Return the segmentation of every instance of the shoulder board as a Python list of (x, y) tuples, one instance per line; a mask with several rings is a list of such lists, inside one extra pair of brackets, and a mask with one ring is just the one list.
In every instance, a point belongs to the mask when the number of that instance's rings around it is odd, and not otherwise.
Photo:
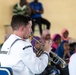
[(30, 45), (23, 48), (24, 51), (25, 49), (33, 46)]

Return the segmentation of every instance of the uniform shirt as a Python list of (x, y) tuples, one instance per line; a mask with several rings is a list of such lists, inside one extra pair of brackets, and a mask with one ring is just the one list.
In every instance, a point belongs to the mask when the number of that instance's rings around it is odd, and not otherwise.
[(72, 75), (76, 75), (76, 53), (72, 55), (69, 62), (69, 74)]
[[(0, 54), (0, 58), (1, 66), (4, 67), (11, 67), (13, 71), (13, 74), (16, 75), (33, 75), (38, 74), (42, 72), (43, 72), (46, 67), (48, 63), (48, 56), (46, 54), (42, 54), (39, 58), (37, 57), (36, 56), (36, 55), (33, 51), (33, 49), (31, 43), (30, 44), (29, 40), (24, 41), (19, 37), (13, 34), (5, 41), (5, 42), (2, 47), (1, 51), (8, 51), (8, 53), (6, 54)], [(11, 44), (17, 39), (21, 39), (17, 41), (11, 46)]]
[[(38, 2), (37, 3), (31, 2), (30, 4), (30, 8), (35, 10), (39, 10), (43, 9), (42, 3)], [(31, 17), (34, 18), (32, 19), (41, 17), (41, 14), (39, 13), (33, 14), (32, 12)]]

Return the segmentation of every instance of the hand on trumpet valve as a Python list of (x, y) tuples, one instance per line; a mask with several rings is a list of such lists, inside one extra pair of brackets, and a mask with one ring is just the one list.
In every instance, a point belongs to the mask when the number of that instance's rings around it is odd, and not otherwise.
[(44, 46), (43, 50), (49, 53), (51, 50), (51, 45), (50, 41), (47, 40), (44, 45)]

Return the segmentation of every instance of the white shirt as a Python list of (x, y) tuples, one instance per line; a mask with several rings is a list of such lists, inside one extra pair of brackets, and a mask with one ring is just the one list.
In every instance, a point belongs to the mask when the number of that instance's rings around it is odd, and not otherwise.
[(68, 68), (69, 66), (69, 74), (72, 75), (76, 75), (76, 53), (75, 53), (71, 56), (70, 60)]
[[(5, 42), (2, 47), (1, 51), (8, 51), (8, 53), (6, 54), (0, 54), (0, 58), (1, 66), (4, 67), (11, 67), (13, 71), (13, 74), (16, 75), (31, 75), (38, 74), (42, 72), (43, 72), (46, 67), (48, 63), (48, 56), (46, 54), (42, 54), (39, 58), (37, 57), (36, 56), (34, 52), (33, 53), (33, 49), (31, 43), (30, 44), (29, 40), (23, 41), (21, 38), (13, 34), (5, 41)], [(16, 41), (12, 46), (10, 49), (11, 44), (17, 39), (21, 39), (21, 40)]]

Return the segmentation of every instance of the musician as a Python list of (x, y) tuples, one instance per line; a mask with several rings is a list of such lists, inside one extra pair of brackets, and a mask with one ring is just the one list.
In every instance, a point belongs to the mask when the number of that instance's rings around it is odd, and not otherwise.
[(69, 75), (76, 75), (76, 53), (75, 53), (70, 57), (69, 66)]
[(39, 57), (36, 57), (36, 55), (33, 51), (32, 45), (31, 44), (29, 40), (29, 34), (30, 36), (32, 29), (31, 31), (32, 22), (30, 18), (30, 17), (25, 16), (21, 15), (15, 15), (12, 17), (11, 26), (13, 30), (13, 34), (10, 35), (10, 36), (5, 42), (2, 47), (1, 51), (7, 51), (7, 53), (5, 54), (0, 55), (0, 60), (2, 68), (3, 67), (11, 67), (13, 71), (13, 74), (16, 75), (33, 75), (38, 74), (42, 72), (43, 72), (46, 67), (48, 63), (48, 57), (50, 50), (50, 42), (46, 41), (44, 46), (44, 50), (43, 54)]

